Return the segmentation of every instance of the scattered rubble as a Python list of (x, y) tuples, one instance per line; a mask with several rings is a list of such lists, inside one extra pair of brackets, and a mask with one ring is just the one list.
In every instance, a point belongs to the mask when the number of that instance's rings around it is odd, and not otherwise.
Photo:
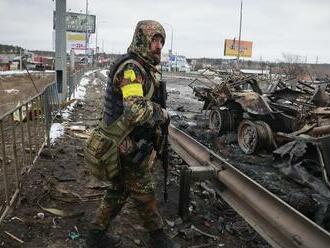
[[(330, 177), (330, 159), (329, 155), (330, 143), (330, 108), (330, 94), (329, 81), (317, 82), (305, 82), (294, 79), (271, 81), (263, 81), (255, 76), (245, 76), (233, 74), (221, 75), (214, 72), (213, 76), (207, 75), (202, 75), (194, 80), (189, 84), (197, 98), (204, 103), (202, 109), (209, 116), (199, 115), (205, 119), (198, 122), (199, 126), (198, 130), (205, 129), (202, 134), (190, 126), (184, 128), (204, 144), (218, 151), (234, 161), (243, 172), (255, 179), (299, 210), (317, 223), (329, 230)], [(283, 189), (279, 189), (273, 172), (265, 172), (270, 171), (269, 163), (286, 177), (296, 182), (304, 193), (293, 190), (284, 194)], [(179, 125), (184, 124), (181, 119)], [(264, 173), (270, 173), (271, 177)], [(238, 146), (241, 151), (236, 150)]]

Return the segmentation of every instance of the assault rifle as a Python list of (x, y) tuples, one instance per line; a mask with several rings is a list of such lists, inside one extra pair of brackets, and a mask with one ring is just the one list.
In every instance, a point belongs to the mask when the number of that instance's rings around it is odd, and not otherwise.
[[(170, 123), (164, 123), (166, 124), (162, 125), (163, 146), (161, 158), (163, 164), (164, 174), (164, 201), (167, 202), (168, 198), (167, 186), (168, 170), (168, 124)], [(159, 103), (162, 108), (166, 109), (167, 92), (166, 89), (166, 82), (162, 80), (160, 80), (159, 91), (159, 98), (158, 96)]]

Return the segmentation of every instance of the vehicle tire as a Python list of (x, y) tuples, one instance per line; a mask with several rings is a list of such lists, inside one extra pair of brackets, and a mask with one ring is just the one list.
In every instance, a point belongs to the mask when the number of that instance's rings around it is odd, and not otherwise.
[(273, 146), (274, 142), (273, 135), (272, 131), (270, 127), (266, 122), (262, 121), (254, 121), (246, 120), (242, 120), (238, 128), (238, 143), (242, 151), (246, 154), (252, 154), (262, 149), (269, 149)]
[(209, 115), (209, 129), (218, 133), (221, 135), (222, 134), (229, 131), (233, 131), (234, 127), (233, 117), (227, 108), (223, 108), (223, 109), (216, 110), (212, 110)]

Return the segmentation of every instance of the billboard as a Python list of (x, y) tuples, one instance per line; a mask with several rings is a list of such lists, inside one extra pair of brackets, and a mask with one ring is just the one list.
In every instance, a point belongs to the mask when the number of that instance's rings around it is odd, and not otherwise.
[[(96, 17), (95, 15), (88, 15), (80, 13), (67, 12), (66, 15), (66, 21), (67, 27), (66, 31), (71, 32), (77, 32), (86, 33), (87, 30), (90, 33), (95, 33)], [(55, 12), (54, 10), (53, 17), (53, 27), (55, 30), (55, 22), (56, 24), (55, 17)]]
[(81, 50), (85, 49), (86, 43), (86, 34), (84, 33), (72, 33), (68, 32), (67, 35), (67, 46), (68, 50), (75, 49), (79, 50), (80, 48)]
[[(232, 39), (226, 39), (225, 41), (224, 52), (224, 56), (238, 56), (239, 45), (239, 41), (235, 39), (231, 40)], [(253, 42), (249, 41), (242, 41), (241, 39), (240, 44), (240, 57), (251, 57), (252, 55), (252, 48)]]

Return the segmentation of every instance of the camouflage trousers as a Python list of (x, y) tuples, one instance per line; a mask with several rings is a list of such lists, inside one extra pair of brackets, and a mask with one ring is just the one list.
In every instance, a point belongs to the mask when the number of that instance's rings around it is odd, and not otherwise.
[(132, 198), (145, 228), (149, 231), (153, 231), (162, 228), (163, 224), (163, 221), (158, 210), (157, 203), (155, 196), (155, 186), (149, 166), (150, 155), (145, 158), (141, 164), (137, 165), (132, 165), (132, 156), (121, 154), (121, 174), (111, 180), (111, 185), (107, 190), (97, 210), (93, 226), (99, 229), (106, 230), (110, 225), (111, 220), (118, 214), (126, 202), (128, 197)]

